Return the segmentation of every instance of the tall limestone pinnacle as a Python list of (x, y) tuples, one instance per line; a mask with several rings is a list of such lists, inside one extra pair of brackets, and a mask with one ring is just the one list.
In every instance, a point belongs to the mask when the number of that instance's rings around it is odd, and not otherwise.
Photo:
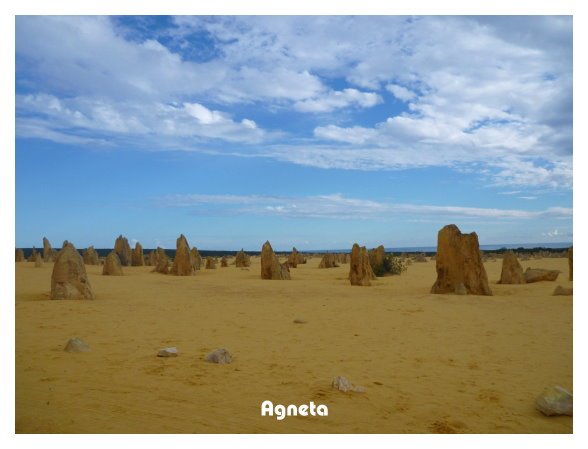
[(286, 265), (281, 265), (278, 258), (275, 254), (268, 240), (262, 245), (261, 256), (261, 279), (283, 280), (287, 280), (291, 279), (289, 269)]
[(455, 224), (444, 226), (438, 233), (438, 241), (436, 259), (437, 280), (432, 287), (431, 293), (455, 293), (462, 289), (462, 284), (468, 294), (479, 295), (492, 295), (488, 282), (487, 275), (481, 257), (477, 233), (463, 234)]
[(80, 254), (71, 243), (66, 243), (59, 252), (56, 258), (51, 278), (51, 299), (94, 299), (94, 294), (88, 279), (82, 256)]

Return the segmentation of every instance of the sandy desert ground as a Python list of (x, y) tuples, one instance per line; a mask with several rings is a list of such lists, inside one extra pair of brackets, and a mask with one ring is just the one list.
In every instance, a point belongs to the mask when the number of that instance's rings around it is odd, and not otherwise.
[[(534, 399), (546, 386), (559, 385), (572, 390), (572, 297), (550, 296), (556, 285), (570, 286), (566, 258), (523, 261), (522, 266), (561, 269), (558, 281), (521, 285), (497, 285), (502, 260), (485, 263), (494, 297), (428, 294), (435, 279), (435, 262), (414, 263), (404, 275), (377, 279), (372, 287), (352, 287), (347, 280), (349, 264), (333, 269), (318, 269), (319, 257), (292, 270), (292, 281), (260, 280), (260, 258), (253, 258), (250, 270), (231, 267), (199, 271), (194, 277), (177, 277), (151, 273), (151, 267), (124, 267), (124, 277), (102, 276), (99, 266), (86, 266), (97, 299), (93, 301), (50, 301), (49, 297), (52, 263), (36, 269), (33, 263), (16, 263), (16, 431), (24, 433), (222, 433), (226, 432), (349, 433), (571, 433), (572, 417), (546, 417), (534, 409)], [(260, 415), (260, 403), (265, 400), (283, 404), (323, 403), (329, 407), (329, 417), (289, 417), (282, 421)], [(331, 388), (331, 379), (339, 374), (366, 389), (365, 393), (346, 394)], [(231, 365), (217, 365), (204, 361), (206, 353), (223, 346), (236, 357)], [(78, 335), (91, 346), (91, 352), (75, 354), (62, 351), (67, 340)], [(158, 349), (175, 345), (181, 354), (175, 358), (156, 358)], [(307, 319), (307, 324), (293, 324), (296, 317)]]

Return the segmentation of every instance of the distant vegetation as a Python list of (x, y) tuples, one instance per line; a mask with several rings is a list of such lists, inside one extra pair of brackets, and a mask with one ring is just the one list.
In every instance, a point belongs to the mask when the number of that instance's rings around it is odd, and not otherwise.
[(545, 247), (525, 248), (521, 247), (517, 248), (506, 248), (504, 247), (499, 249), (493, 250), (481, 250), (485, 253), (491, 253), (502, 254), (508, 251), (512, 251), (516, 253), (529, 254), (540, 252), (548, 252), (554, 254), (561, 253), (563, 257), (567, 257), (568, 248), (555, 248)]
[[(524, 254), (530, 254), (544, 251), (556, 254), (560, 253), (562, 257), (567, 257), (567, 247), (563, 248), (537, 247), (531, 248), (505, 248), (490, 250), (480, 250), (484, 253), (502, 254), (507, 251), (511, 250), (517, 253)], [(238, 250), (198, 250), (203, 257), (213, 257), (234, 256)], [(429, 257), (435, 255), (436, 251), (405, 251), (407, 255), (420, 254), (424, 254)], [(112, 250), (112, 248), (95, 248), (100, 257), (106, 257)], [(393, 271), (392, 274), (400, 274), (395, 272), (401, 268), (396, 267), (399, 262), (390, 261), (390, 266)], [(165, 249), (166, 255), (173, 259), (176, 251), (175, 249)], [(27, 259), (32, 254), (32, 248), (22, 248)], [(244, 251), (251, 256), (256, 256), (260, 255), (260, 251)], [(315, 251), (301, 251), (301, 253), (317, 255), (322, 254)], [(145, 248), (143, 250), (144, 254), (148, 254), (155, 249)], [(286, 256), (290, 253), (275, 252), (279, 256)], [(41, 246), (36, 248), (37, 252), (42, 252), (43, 247)], [(78, 248), (78, 252), (82, 253), (86, 248)], [(336, 251), (349, 254), (350, 250), (346, 251)], [(61, 247), (59, 246), (53, 250), (58, 251)], [(404, 266), (403, 272), (406, 268)]]

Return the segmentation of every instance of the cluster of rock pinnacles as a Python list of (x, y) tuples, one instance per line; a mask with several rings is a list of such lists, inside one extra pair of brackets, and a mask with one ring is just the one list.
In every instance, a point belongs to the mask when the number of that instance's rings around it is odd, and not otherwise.
[[(437, 252), (435, 256), (437, 278), (431, 289), (433, 294), (457, 294), (492, 295), (482, 258), (476, 233), (463, 234), (456, 225), (447, 225), (438, 232)], [(122, 276), (124, 266), (153, 266), (153, 272), (178, 276), (190, 276), (203, 267), (210, 269), (216, 268), (217, 259), (210, 257), (203, 260), (196, 247), (190, 247), (183, 233), (176, 241), (176, 252), (172, 262), (164, 250), (159, 247), (145, 257), (138, 241), (132, 251), (127, 239), (121, 235), (116, 239), (114, 248), (104, 260), (102, 275)], [(42, 267), (44, 262), (54, 261), (51, 283), (51, 299), (94, 299), (94, 294), (86, 272), (85, 265), (101, 265), (100, 257), (92, 245), (81, 254), (76, 250), (73, 244), (65, 241), (60, 251), (53, 250), (48, 239), (43, 237), (43, 255), (34, 249), (28, 260), (34, 262), (36, 267)], [(350, 263), (348, 281), (354, 286), (369, 286), (376, 277), (373, 268), (381, 267), (386, 256), (383, 245), (369, 251), (355, 243), (350, 254), (324, 254), (318, 268), (329, 268), (338, 267), (340, 263)], [(499, 284), (520, 284), (556, 280), (560, 271), (529, 268), (524, 271), (514, 251), (508, 251), (503, 254), (502, 269)], [(265, 241), (261, 251), (261, 280), (291, 280), (291, 269), (307, 262), (306, 258), (294, 248), (284, 263), (280, 262), (269, 241)], [(236, 254), (234, 260), (235, 267), (247, 270), (251, 265), (250, 256), (241, 249)], [(573, 280), (573, 248), (568, 248), (569, 280)], [(553, 295), (572, 295), (572, 289), (558, 286)], [(16, 262), (26, 261), (23, 249), (17, 249), (15, 255)], [(220, 260), (221, 268), (229, 267), (229, 259), (225, 255)]]

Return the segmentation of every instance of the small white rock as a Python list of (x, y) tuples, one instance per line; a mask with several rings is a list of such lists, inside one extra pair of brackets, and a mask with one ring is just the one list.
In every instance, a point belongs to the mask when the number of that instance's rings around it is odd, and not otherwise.
[(560, 386), (551, 387), (545, 388), (542, 394), (536, 398), (535, 405), (537, 409), (547, 416), (564, 415), (573, 416), (573, 398), (572, 394)]
[(213, 351), (206, 356), (206, 360), (213, 363), (222, 364), (227, 364), (232, 362), (232, 357), (228, 350), (224, 348), (220, 348)]
[(176, 347), (170, 347), (159, 350), (159, 351), (157, 355), (159, 357), (176, 357), (178, 356), (178, 352)]
[(72, 353), (88, 352), (90, 349), (88, 345), (78, 337), (77, 337), (70, 339), (67, 343), (64, 349), (64, 351)]
[(365, 388), (360, 386), (355, 386), (346, 378), (342, 376), (336, 376), (332, 382), (332, 386), (340, 391), (344, 392), (348, 392), (365, 393)]

